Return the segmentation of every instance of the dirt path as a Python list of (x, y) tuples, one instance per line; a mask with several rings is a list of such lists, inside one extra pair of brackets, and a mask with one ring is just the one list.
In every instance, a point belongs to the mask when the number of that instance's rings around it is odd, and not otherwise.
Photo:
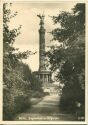
[(59, 104), (58, 99), (59, 101), (59, 96), (57, 95), (47, 95), (49, 96), (45, 96), (39, 103), (35, 104), (30, 108), (32, 109), (27, 110), (27, 111), (26, 113), (22, 113), (18, 115), (15, 119), (16, 120), (29, 120), (33, 121), (31, 120), (35, 121), (42, 120), (42, 121), (49, 120), (53, 120), (58, 121), (56, 120), (61, 121), (74, 121), (75, 119), (75, 117), (73, 115), (69, 114), (62, 114), (59, 109), (58, 104)]

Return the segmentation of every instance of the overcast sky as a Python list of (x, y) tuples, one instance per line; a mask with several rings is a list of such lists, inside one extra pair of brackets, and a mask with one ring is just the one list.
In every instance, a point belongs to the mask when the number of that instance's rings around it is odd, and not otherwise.
[(39, 23), (40, 21), (38, 17), (37, 18), (37, 14), (42, 14), (44, 11), (45, 17), (45, 22), (46, 36), (45, 34), (46, 46), (53, 44), (49, 41), (53, 38), (52, 37), (48, 32), (49, 32), (57, 26), (53, 25), (53, 22), (49, 16), (57, 15), (61, 12), (59, 11), (70, 11), (72, 7), (73, 8), (76, 3), (72, 2), (66, 3), (68, 2), (60, 3), (27, 3), (18, 3), (14, 2), (12, 5), (11, 9), (13, 13), (14, 12), (17, 11), (18, 13), (18, 14), (15, 18), (11, 19), (10, 26), (11, 28), (18, 27), (20, 25), (22, 25), (21, 32), (21, 34), (17, 37), (14, 45), (15, 47), (19, 48), (20, 51), (30, 50), (34, 52), (34, 51), (38, 51), (37, 52), (35, 55), (31, 56), (26, 60), (25, 61), (30, 67), (32, 70), (33, 71), (38, 70), (39, 64), (39, 32), (38, 34), (39, 27)]

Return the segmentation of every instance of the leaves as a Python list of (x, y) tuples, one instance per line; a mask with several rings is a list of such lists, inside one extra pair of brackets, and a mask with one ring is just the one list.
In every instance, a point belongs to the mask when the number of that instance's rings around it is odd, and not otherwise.
[[(49, 61), (51, 65), (51, 69), (53, 72), (57, 72), (56, 74), (56, 78), (59, 82), (59, 86), (61, 84), (64, 84), (62, 91), (61, 99), (60, 103), (63, 110), (64, 110), (64, 107), (66, 107), (65, 110), (70, 111), (72, 114), (72, 109), (74, 113), (75, 110), (76, 112), (75, 102), (77, 101), (81, 103), (83, 107), (85, 101), (84, 97), (83, 99), (80, 99), (86, 95), (84, 95), (85, 87), (85, 72), (84, 74), (85, 68), (85, 4), (83, 3), (79, 3), (73, 8), (71, 13), (63, 11), (57, 16), (53, 16), (52, 18), (54, 22), (54, 25), (58, 23), (61, 26), (59, 26), (52, 31), (51, 33), (53, 37), (52, 41), (55, 40), (56, 40), (60, 43), (59, 47), (52, 46), (50, 50), (47, 53), (48, 58), (49, 56)], [(82, 110), (81, 108), (80, 110)], [(84, 112), (83, 110), (82, 112)], [(68, 107), (70, 108), (67, 108)]]
[[(35, 54), (37, 52), (32, 52), (28, 50), (23, 52), (20, 52), (19, 49), (14, 47), (13, 45), (15, 42), (17, 37), (20, 33), (21, 26), (17, 27), (19, 28), (10, 29), (9, 24), (11, 19), (15, 17), (17, 14), (17, 12), (13, 14), (11, 14), (11, 10), (7, 8), (8, 3), (4, 3), (3, 6), (3, 75), (4, 89), (3, 93), (4, 91), (3, 108), (4, 106), (3, 114), (4, 114), (3, 116), (5, 120), (9, 120), (13, 119), (15, 114), (19, 112), (23, 111), (23, 108), (25, 111), (24, 103), (27, 109), (28, 108), (29, 108), (30, 103), (29, 103), (31, 92), (32, 94), (35, 89), (35, 92), (38, 91), (43, 93), (42, 87), (40, 82), (30, 70), (28, 65), (23, 63), (22, 60), (22, 59), (26, 59), (31, 55)], [(26, 101), (26, 102), (24, 101), (25, 99)]]

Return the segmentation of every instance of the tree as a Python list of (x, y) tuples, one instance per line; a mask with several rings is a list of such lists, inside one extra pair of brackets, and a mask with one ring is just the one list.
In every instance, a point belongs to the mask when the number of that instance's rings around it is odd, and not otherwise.
[(64, 86), (62, 90), (62, 92), (60, 104), (61, 108), (69, 111), (72, 112), (76, 111), (76, 102), (80, 102), (82, 106), (81, 111), (84, 112), (83, 108), (84, 106), (85, 100), (84, 96), (85, 96), (85, 58), (85, 4), (83, 3), (79, 3), (73, 8), (71, 13), (63, 11), (57, 16), (53, 16), (52, 18), (54, 22), (54, 24), (60, 24), (60, 27), (55, 28), (51, 33), (53, 36), (53, 40), (57, 40), (60, 44), (58, 47), (52, 46), (49, 52), (47, 52), (48, 57), (51, 64), (51, 68), (53, 71), (57, 71), (57, 81), (58, 79), (60, 80), (60, 84), (64, 84)]
[[(13, 117), (18, 110), (19, 109), (20, 111), (23, 107), (20, 106), (24, 104), (22, 104), (24, 99), (22, 96), (21, 100), (20, 105), (17, 110), (17, 101), (15, 101), (15, 98), (19, 98), (17, 97), (20, 96), (21, 92), (22, 94), (26, 92), (25, 89), (28, 88), (29, 84), (29, 82), (24, 80), (23, 77), (24, 75), (21, 68), (21, 61), (23, 58), (27, 58), (30, 54), (32, 52), (28, 51), (22, 53), (17, 50), (19, 49), (14, 48), (13, 45), (17, 36), (20, 34), (20, 30), (21, 26), (20, 26), (16, 29), (17, 28), (11, 29), (10, 29), (9, 25), (11, 18), (14, 18), (17, 14), (17, 12), (15, 12), (12, 16), (10, 8), (9, 10), (8, 8), (9, 4), (5, 3), (3, 5), (3, 76), (4, 88), (3, 93), (4, 91), (3, 104), (3, 116), (4, 120), (9, 120), (13, 119)], [(29, 101), (28, 104), (30, 107)], [(12, 5), (11, 3), (10, 6)], [(19, 69), (18, 67), (19, 65)], [(26, 100), (26, 97), (25, 98)]]
[[(26, 59), (30, 54), (36, 54), (32, 52), (27, 50), (28, 51), (23, 52), (19, 52), (19, 49), (14, 48), (13, 45), (15, 41), (17, 36), (20, 34), (20, 30), (21, 26), (20, 26), (16, 29), (17, 28), (11, 29), (10, 29), (9, 25), (11, 18), (14, 18), (17, 14), (17, 12), (15, 12), (12, 16), (11, 11), (11, 10), (6, 7), (10, 4), (4, 3), (3, 6), (3, 76), (4, 88), (3, 93), (4, 91), (3, 102), (3, 119), (6, 120), (12, 120), (17, 113), (22, 112), (28, 108), (30, 108), (31, 103), (30, 102), (31, 94), (32, 96), (31, 91), (33, 92), (35, 89), (35, 93), (41, 90), (42, 94), (43, 92), (42, 87), (40, 82), (39, 81), (33, 74), (29, 68), (28, 65), (23, 63), (22, 60), (22, 59)], [(11, 3), (10, 6), (12, 5)]]
[[(18, 49), (14, 48), (13, 45), (17, 36), (20, 34), (20, 30), (21, 26), (20, 26), (16, 29), (17, 28), (11, 29), (9, 27), (10, 19), (15, 17), (17, 14), (17, 12), (15, 12), (12, 16), (11, 11), (10, 9), (7, 9), (8, 4), (6, 3), (4, 3), (3, 6), (3, 48), (4, 46), (3, 51), (3, 55), (4, 53), (3, 59), (4, 67), (3, 65), (4, 69), (3, 68), (4, 72), (3, 70), (4, 76), (4, 77), (3, 81), (4, 79), (4, 84), (6, 83), (7, 86), (10, 86), (8, 85), (9, 81), (8, 84), (6, 81), (8, 81), (7, 78), (7, 74), (13, 70), (17, 65), (17, 63), (23, 59), (25, 59), (32, 53), (29, 51), (23, 52), (23, 53), (18, 51)], [(11, 3), (10, 6), (12, 5)]]

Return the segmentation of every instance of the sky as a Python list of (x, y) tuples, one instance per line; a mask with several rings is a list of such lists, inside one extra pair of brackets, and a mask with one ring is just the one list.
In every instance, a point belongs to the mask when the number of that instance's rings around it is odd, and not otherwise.
[(22, 27), (20, 31), (21, 33), (16, 39), (14, 45), (14, 47), (19, 48), (20, 52), (28, 50), (33, 52), (37, 51), (37, 53), (35, 55), (29, 56), (29, 58), (23, 61), (28, 64), (32, 71), (37, 71), (39, 67), (39, 31), (38, 33), (39, 28), (39, 24), (40, 20), (37, 16), (37, 14), (41, 14), (44, 13), (45, 15), (45, 27), (46, 31), (45, 36), (45, 41), (46, 47), (51, 45), (54, 44), (58, 44), (58, 42), (54, 41), (53, 43), (49, 41), (52, 39), (52, 35), (47, 32), (49, 32), (53, 29), (59, 26), (59, 24), (55, 25), (53, 23), (52, 18), (51, 20), (50, 16), (56, 16), (62, 11), (71, 11), (71, 7), (72, 9), (76, 3), (74, 2), (69, 2), (69, 4), (66, 3), (68, 2), (58, 3), (39, 3), (21, 2), (13, 2), (11, 9), (12, 13), (17, 11), (18, 13), (16, 17), (11, 19), (10, 26), (10, 28), (19, 27), (19, 25), (22, 25)]

